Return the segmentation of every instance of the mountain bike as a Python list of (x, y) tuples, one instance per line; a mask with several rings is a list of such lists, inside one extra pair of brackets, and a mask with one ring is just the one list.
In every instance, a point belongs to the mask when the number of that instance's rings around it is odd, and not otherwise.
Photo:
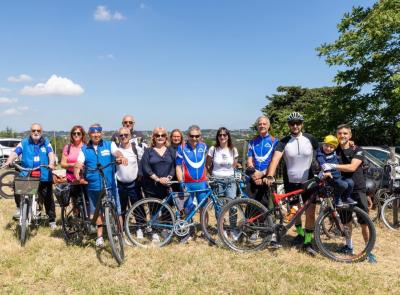
[[(170, 185), (179, 182), (173, 181), (169, 183), (169, 193), (167, 197), (162, 200), (155, 198), (145, 198), (135, 203), (126, 214), (125, 223), (125, 229), (126, 235), (131, 243), (141, 247), (157, 246), (162, 247), (170, 242), (174, 234), (180, 237), (184, 237), (190, 233), (191, 229), (195, 228), (196, 223), (192, 221), (196, 213), (204, 206), (200, 218), (201, 229), (205, 238), (212, 244), (217, 244), (217, 218), (223, 206), (232, 200), (222, 196), (224, 192), (219, 192), (218, 187), (219, 182), (210, 180), (208, 186), (205, 190), (199, 190), (183, 192), (173, 192)], [(185, 209), (185, 205), (191, 193), (206, 193), (206, 197), (188, 212)]]
[[(15, 167), (17, 171), (13, 171), (13, 183), (7, 185), (13, 193), (20, 195), (20, 213), (18, 223), (18, 235), (21, 245), (24, 246), (33, 227), (37, 227), (42, 220), (47, 219), (46, 216), (42, 216), (39, 208), (38, 199), (38, 194), (37, 194), (40, 182), (40, 178), (30, 176), (31, 172), (38, 170), (43, 167), (51, 171), (50, 167), (46, 165), (41, 165), (34, 168), (25, 168), (13, 162), (12, 167)], [(28, 172), (28, 177), (20, 177), (15, 175), (19, 171), (24, 171)]]
[[(332, 201), (333, 195), (333, 189), (324, 181), (317, 178), (306, 182), (301, 189), (282, 194), (272, 193), (274, 206), (272, 209), (268, 209), (258, 201), (251, 199), (237, 199), (230, 202), (223, 207), (218, 220), (218, 234), (220, 239), (229, 249), (240, 252), (249, 252), (261, 250), (267, 247), (271, 241), (272, 234), (276, 234), (278, 242), (297, 222), (308, 208), (319, 199), (325, 199), (326, 202), (315, 223), (314, 236), (315, 242), (318, 248), (323, 255), (335, 261), (346, 262), (356, 262), (364, 260), (374, 247), (376, 237), (376, 233), (374, 225), (367, 213), (357, 207), (346, 205), (339, 208), (334, 206)], [(307, 191), (312, 195), (297, 211), (289, 223), (285, 224), (281, 207)], [(346, 244), (346, 240), (352, 239), (354, 253), (342, 253), (342, 249)], [(240, 233), (235, 235), (225, 234), (233, 231)], [(232, 222), (233, 216), (237, 222)], [(237, 212), (232, 216), (232, 211)]]
[(104, 214), (108, 238), (112, 255), (119, 265), (123, 263), (125, 258), (123, 234), (122, 227), (120, 223), (111, 189), (107, 184), (103, 170), (116, 163), (115, 161), (103, 166), (98, 163), (96, 168), (84, 168), (88, 171), (98, 172), (100, 174), (102, 183), (102, 190), (97, 202), (95, 212), (91, 219), (89, 214), (86, 201), (83, 192), (78, 197), (75, 204), (70, 206), (69, 191), (73, 185), (79, 185), (83, 183), (72, 184), (70, 183), (56, 185), (56, 195), (61, 207), (62, 228), (65, 240), (69, 244), (80, 244), (82, 240), (96, 233), (96, 221), (100, 214)]

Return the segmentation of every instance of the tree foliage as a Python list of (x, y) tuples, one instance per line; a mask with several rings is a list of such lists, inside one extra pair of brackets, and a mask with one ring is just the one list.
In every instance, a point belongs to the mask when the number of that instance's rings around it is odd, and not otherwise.
[(345, 91), (342, 91), (343, 97), (347, 96), (352, 108), (352, 115), (351, 122), (359, 132), (359, 134), (368, 137), (372, 135), (377, 135), (379, 139), (379, 144), (397, 144), (400, 140), (400, 45), (400, 0), (380, 0), (370, 8), (354, 7), (350, 13), (346, 13), (338, 26), (339, 36), (337, 40), (330, 44), (324, 44), (317, 49), (319, 56), (323, 56), (329, 66), (340, 66), (335, 78), (336, 82)]

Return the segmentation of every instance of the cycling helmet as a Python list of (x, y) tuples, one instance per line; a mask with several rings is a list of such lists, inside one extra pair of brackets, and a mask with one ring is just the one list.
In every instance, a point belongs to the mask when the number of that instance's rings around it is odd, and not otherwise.
[(69, 205), (70, 199), (70, 185), (67, 183), (61, 183), (55, 185), (54, 194), (60, 206), (65, 207)]
[(287, 121), (288, 122), (299, 121), (303, 122), (304, 120), (303, 116), (298, 112), (293, 112), (288, 116)]
[(367, 178), (366, 180), (366, 184), (367, 194), (371, 194), (374, 195), (377, 189), (375, 182), (371, 179)]

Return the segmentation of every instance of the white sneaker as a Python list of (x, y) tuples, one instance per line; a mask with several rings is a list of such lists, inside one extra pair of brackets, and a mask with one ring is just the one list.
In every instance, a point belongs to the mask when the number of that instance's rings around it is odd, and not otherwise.
[(254, 243), (255, 242), (257, 241), (258, 237), (258, 232), (253, 233), (250, 237), (249, 240), (249, 241)]
[(142, 229), (138, 229), (136, 232), (136, 235), (137, 239), (143, 239), (144, 237)]
[(96, 247), (103, 248), (104, 246), (104, 241), (103, 237), (98, 237), (96, 240)]
[(232, 233), (231, 234), (234, 241), (238, 241), (241, 235), (241, 232), (237, 231), (239, 230), (234, 230), (230, 232)]
[(53, 231), (57, 229), (57, 227), (56, 222), (50, 222), (49, 225), (51, 230)]
[(160, 238), (158, 234), (157, 233), (153, 233), (152, 236), (152, 241), (155, 243), (160, 243)]

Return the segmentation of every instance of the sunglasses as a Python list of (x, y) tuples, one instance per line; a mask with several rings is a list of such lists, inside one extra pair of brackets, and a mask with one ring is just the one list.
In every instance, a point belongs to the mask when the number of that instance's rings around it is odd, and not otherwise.
[(289, 125), (292, 126), (296, 126), (294, 125), (301, 126), (303, 122), (299, 121), (297, 122), (290, 122)]
[(41, 130), (39, 129), (32, 129), (31, 132), (34, 133), (41, 133)]
[(135, 122), (132, 121), (125, 121), (122, 123), (126, 125), (129, 124), (131, 125)]
[(83, 134), (80, 132), (72, 132), (72, 135), (75, 136), (80, 136)]
[(126, 133), (122, 134), (119, 134), (119, 137), (122, 138), (128, 138), (130, 134), (126, 134), (128, 133), (124, 134)]
[(200, 135), (189, 135), (190, 138), (196, 138), (196, 139), (200, 138)]
[(228, 137), (228, 134), (220, 134), (217, 136), (222, 137)]
[(154, 137), (157, 138), (166, 138), (166, 134), (155, 134)]

